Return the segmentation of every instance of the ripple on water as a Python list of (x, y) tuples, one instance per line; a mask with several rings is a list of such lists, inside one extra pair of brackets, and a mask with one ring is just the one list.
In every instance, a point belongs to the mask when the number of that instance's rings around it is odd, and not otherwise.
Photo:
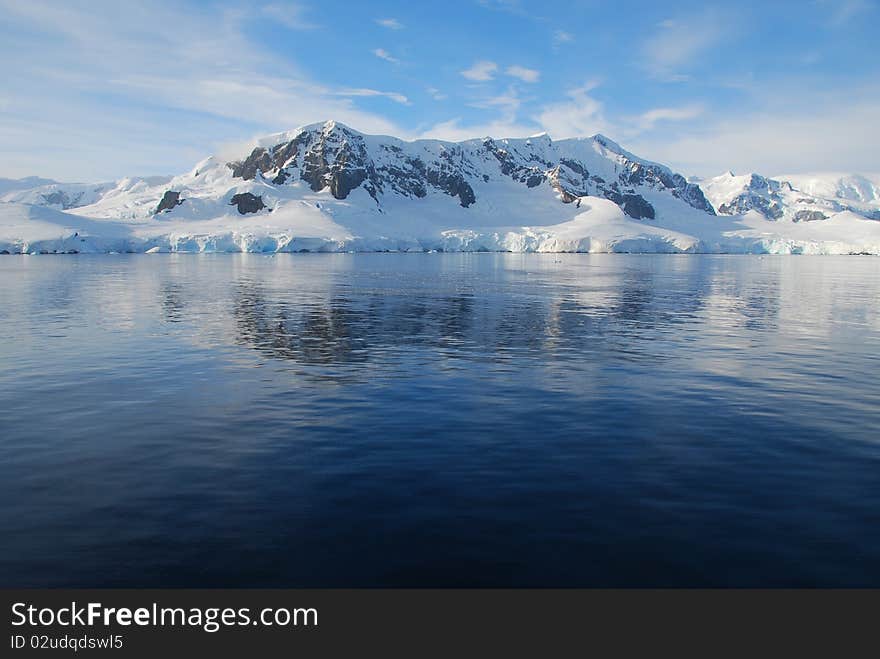
[(231, 586), (485, 585), (506, 586), (799, 585), (880, 586), (880, 380), (880, 259), (590, 255), (280, 255), (273, 259), (245, 254), (0, 258), (0, 411), (0, 499), (14, 504), (1, 507), (0, 583), (10, 586)]

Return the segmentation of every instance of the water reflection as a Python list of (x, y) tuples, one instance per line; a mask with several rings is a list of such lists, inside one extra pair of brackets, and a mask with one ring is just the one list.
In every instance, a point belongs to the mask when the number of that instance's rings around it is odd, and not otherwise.
[(267, 586), (442, 585), (880, 585), (880, 491), (878, 487), (880, 406), (880, 259), (448, 254), (440, 255), (177, 255), (0, 259), (0, 410), (0, 499), (17, 503), (0, 508), (0, 585), (263, 585)]
[[(693, 322), (711, 290), (692, 278), (709, 278), (712, 273), (698, 272), (674, 281), (671, 289), (658, 286), (649, 272), (625, 272), (603, 276), (600, 282), (570, 280), (554, 287), (548, 284), (545, 273), (495, 277), (478, 289), (441, 278), (437, 287), (407, 280), (407, 273), (388, 272), (375, 275), (368, 286), (352, 285), (336, 270), (323, 282), (303, 282), (296, 290), (280, 289), (265, 279), (241, 278), (228, 291), (235, 321), (235, 341), (252, 347), (267, 356), (310, 364), (351, 364), (386, 358), (389, 352), (417, 348), (441, 351), (447, 356), (484, 355), (496, 357), (512, 351), (541, 353), (549, 348), (561, 354), (570, 350), (603, 350), (640, 337), (661, 334), (682, 323)], [(161, 294), (163, 307), (170, 305), (169, 292), (174, 290), (175, 320), (183, 299), (198, 300), (193, 291), (183, 292), (184, 283), (163, 286)], [(187, 313), (209, 323), (198, 304)], [(759, 308), (754, 305), (748, 307), (751, 316)]]

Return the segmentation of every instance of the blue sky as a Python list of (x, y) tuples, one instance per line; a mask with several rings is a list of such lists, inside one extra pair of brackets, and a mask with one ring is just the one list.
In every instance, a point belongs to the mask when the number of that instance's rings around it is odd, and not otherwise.
[(667, 163), (686, 174), (713, 175), (728, 169), (774, 174), (819, 171), (880, 171), (880, 50), (876, 45), (880, 11), (875, 0), (730, 3), (468, 0), (433, 3), (411, 2), (218, 1), (0, 0), (0, 56), (6, 67), (0, 92), (0, 176), (42, 175), (67, 180), (94, 180), (185, 171), (208, 153), (229, 151), (254, 136), (333, 118), (365, 132), (450, 139), (521, 136), (547, 131), (554, 139), (603, 132), (640, 155)]

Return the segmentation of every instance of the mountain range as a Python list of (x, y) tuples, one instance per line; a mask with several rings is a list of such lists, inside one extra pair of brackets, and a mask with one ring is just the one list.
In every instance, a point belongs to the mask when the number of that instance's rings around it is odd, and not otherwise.
[(208, 157), (184, 175), (125, 179), (93, 184), (60, 183), (46, 179), (0, 180), (0, 253), (274, 251), (432, 251), (653, 252), (880, 254), (880, 181), (862, 175), (831, 175), (768, 177), (753, 173), (692, 181), (666, 166), (635, 156), (604, 135), (555, 141), (545, 134), (516, 139), (477, 139), (454, 143), (436, 140), (405, 141), (393, 137), (366, 135), (332, 120), (261, 138), (232, 158)]

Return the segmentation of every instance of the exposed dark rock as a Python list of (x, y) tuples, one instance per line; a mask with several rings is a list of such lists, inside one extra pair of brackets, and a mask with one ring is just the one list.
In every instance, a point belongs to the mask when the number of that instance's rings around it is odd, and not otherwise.
[(812, 210), (800, 210), (795, 213), (793, 220), (795, 222), (800, 222), (819, 221), (829, 219), (826, 215), (820, 211)]
[(469, 183), (465, 180), (461, 174), (440, 170), (432, 169), (428, 169), (426, 173), (427, 180), (429, 184), (440, 189), (450, 195), (459, 197), (461, 206), (466, 208), (475, 202), (476, 198), (473, 190)]
[(329, 130), (325, 129), (306, 150), (303, 161), (300, 178), (308, 183), (313, 191), (318, 191), (328, 188), (335, 199), (345, 199), (351, 191), (370, 179), (370, 183), (366, 188), (368, 192), (375, 199), (381, 190), (381, 186), (372, 163), (368, 156), (362, 137), (341, 127), (334, 127)]
[(256, 178), (258, 172), (277, 186), (299, 178), (315, 192), (327, 189), (335, 199), (345, 199), (358, 187), (364, 188), (381, 208), (381, 195), (393, 193), (416, 198), (426, 197), (432, 188), (459, 199), (465, 209), (478, 200), (472, 184), (490, 182), (492, 177), (485, 169), (485, 164), (496, 161), (500, 174), (533, 189), (548, 181), (566, 204), (588, 195), (603, 197), (617, 202), (628, 216), (642, 218), (654, 218), (654, 208), (638, 193), (641, 187), (669, 192), (694, 208), (715, 214), (699, 187), (664, 166), (637, 160), (608, 139), (598, 136), (596, 142), (609, 152), (615, 171), (608, 180), (590, 173), (584, 163), (570, 156), (551, 163), (533, 149), (532, 142), (484, 140), (475, 153), (472, 146), (445, 144), (438, 150), (428, 147), (417, 157), (396, 144), (378, 144), (372, 155), (363, 136), (341, 125), (330, 122), (301, 132), (293, 139), (268, 148), (256, 147), (245, 160), (227, 163), (235, 176), (248, 180)]
[(84, 191), (76, 192), (69, 195), (65, 190), (55, 190), (40, 195), (47, 206), (60, 206), (64, 211), (84, 205), (83, 203)]
[(169, 211), (183, 202), (180, 198), (180, 192), (168, 190), (164, 194), (157, 207), (155, 213), (157, 214), (164, 211)]
[(580, 164), (570, 160), (563, 160), (560, 164), (549, 171), (546, 176), (552, 186), (561, 196), (563, 203), (570, 203), (579, 197), (591, 194), (593, 190), (582, 172), (587, 172)]
[(227, 164), (232, 170), (233, 176), (241, 178), (245, 180), (253, 180), (256, 176), (257, 171), (264, 173), (273, 168), (273, 162), (267, 150), (262, 147), (256, 147), (244, 161), (231, 162)]
[(65, 209), (70, 208), (70, 202), (66, 192), (59, 190), (52, 191), (54, 192), (41, 195), (42, 197), (48, 205), (58, 205)]
[(288, 164), (291, 159), (295, 158), (298, 154), (298, 149), (303, 141), (298, 137), (288, 142), (277, 145), (272, 149), (273, 165), (279, 169)]
[[(569, 159), (564, 158), (560, 160), (560, 164), (565, 166), (582, 177), (589, 177), (589, 172), (584, 168), (582, 164), (576, 161)], [(604, 182), (597, 177), (593, 177), (598, 179), (599, 181)]]
[[(547, 176), (565, 203), (570, 203), (583, 196), (589, 195), (603, 197), (619, 205), (626, 214), (637, 219), (655, 219), (655, 208), (636, 191), (637, 186), (666, 190), (695, 208), (714, 215), (714, 210), (705, 198), (699, 187), (689, 183), (681, 176), (671, 172), (663, 166), (629, 160), (626, 155), (621, 154), (618, 161), (621, 167), (618, 179), (608, 182), (600, 176), (591, 175), (583, 163), (568, 158), (560, 160), (560, 164), (548, 172)], [(612, 142), (599, 142), (609, 149)]]
[(710, 203), (706, 198), (701, 188), (696, 184), (689, 183), (685, 181), (683, 185), (673, 190), (673, 195), (681, 199), (696, 209), (701, 210), (711, 215), (715, 215), (715, 211)]
[(622, 208), (625, 214), (637, 219), (655, 219), (655, 211), (652, 205), (640, 195), (636, 194), (624, 194)]
[(698, 185), (690, 183), (681, 175), (670, 171), (667, 167), (657, 164), (636, 162), (625, 159), (625, 166), (629, 173), (620, 177), (628, 184), (669, 190), (675, 196), (697, 209), (715, 215), (714, 210)]
[(729, 215), (743, 214), (751, 210), (757, 211), (769, 219), (779, 219), (783, 214), (782, 206), (780, 201), (776, 200), (767, 199), (761, 196), (745, 193), (726, 203), (721, 205), (718, 210), (720, 214)]
[(528, 175), (525, 181), (527, 187), (532, 188), (539, 186), (545, 179), (545, 176), (542, 174), (536, 173)]
[(255, 213), (265, 208), (262, 198), (262, 196), (257, 196), (250, 193), (239, 193), (232, 196), (229, 204), (237, 206), (238, 212), (241, 214)]
[(636, 219), (655, 219), (655, 211), (652, 205), (640, 195), (636, 194), (622, 194), (614, 190), (607, 190), (604, 197), (620, 206), (625, 214)]
[(740, 214), (755, 210), (768, 219), (779, 219), (783, 214), (783, 200), (780, 194), (783, 184), (777, 181), (753, 173), (745, 190), (739, 195), (728, 202), (719, 206), (718, 212), (725, 215)]
[(289, 177), (288, 173), (283, 169), (294, 161), (298, 154), (299, 147), (308, 142), (310, 138), (309, 133), (302, 133), (292, 140), (275, 145), (270, 151), (263, 147), (256, 147), (245, 160), (227, 163), (227, 167), (232, 170), (233, 176), (247, 180), (252, 180), (256, 178), (257, 173), (266, 174), (273, 171), (277, 172), (272, 182), (278, 184), (284, 183)]
[(379, 178), (393, 190), (401, 194), (422, 198), (427, 195), (426, 182), (426, 169), (424, 163), (418, 158), (406, 158), (401, 166), (387, 165), (377, 169), (377, 173)]
[[(483, 141), (483, 148), (498, 161), (501, 173), (521, 183), (525, 183), (530, 188), (539, 186), (545, 179), (545, 173), (543, 169), (534, 165), (528, 165), (522, 164), (523, 156), (518, 153), (513, 153), (506, 149), (502, 148), (490, 137)], [(528, 158), (528, 162), (537, 162), (544, 165), (543, 160), (533, 155)]]

